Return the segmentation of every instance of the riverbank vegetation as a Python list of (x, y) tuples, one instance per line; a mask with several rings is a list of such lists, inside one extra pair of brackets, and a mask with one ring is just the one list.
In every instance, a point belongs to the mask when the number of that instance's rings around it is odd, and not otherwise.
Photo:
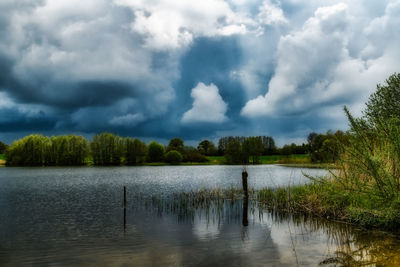
[(330, 177), (310, 177), (312, 183), (301, 186), (274, 188), (268, 188), (258, 191), (259, 200), (270, 206), (295, 212), (309, 213), (319, 216), (360, 224), (367, 227), (381, 227), (393, 229), (397, 229), (400, 224), (400, 74), (394, 74), (387, 80), (385, 85), (378, 85), (375, 93), (370, 96), (362, 117), (356, 118), (351, 115), (347, 108), (344, 109), (350, 125), (350, 129), (346, 139), (339, 141), (338, 159), (336, 164), (337, 170), (331, 172)]
[[(297, 144), (286, 145), (281, 148), (277, 148), (272, 137), (263, 136), (251, 137), (224, 137), (219, 140), (217, 148), (212, 141), (202, 140), (197, 147), (186, 146), (183, 140), (178, 138), (171, 139), (167, 146), (154, 141), (147, 144), (136, 138), (124, 137), (109, 133), (95, 134), (91, 142), (82, 136), (66, 135), (48, 137), (36, 134), (27, 136), (16, 141), (9, 146), (3, 145), (4, 158), (8, 166), (80, 166), (84, 165), (107, 166), (134, 165), (159, 165), (174, 164), (193, 165), (252, 164), (313, 164), (310, 154), (321, 153), (313, 144), (314, 151), (309, 150), (310, 144), (295, 145)], [(317, 135), (316, 141), (322, 135)], [(324, 161), (314, 161), (319, 164)], [(324, 157), (328, 160), (332, 157)]]

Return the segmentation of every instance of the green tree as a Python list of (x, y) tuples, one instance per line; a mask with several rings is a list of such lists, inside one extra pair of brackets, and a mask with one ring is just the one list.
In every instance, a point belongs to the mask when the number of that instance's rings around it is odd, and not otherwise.
[(147, 157), (147, 161), (150, 162), (162, 162), (164, 157), (165, 149), (163, 145), (156, 142), (157, 141), (152, 141), (148, 146)]
[(214, 144), (214, 143), (208, 140), (204, 140), (200, 142), (197, 148), (200, 153), (204, 155), (210, 156), (217, 155), (217, 149)]
[(281, 149), (280, 153), (287, 159), (289, 158), (289, 157), (292, 153), (292, 146), (290, 145), (284, 145)]
[(191, 146), (185, 146), (184, 148), (183, 161), (186, 162), (207, 162), (208, 160), (205, 156), (198, 151), (198, 150)]
[(175, 150), (171, 150), (165, 154), (165, 161), (171, 164), (179, 164), (182, 160), (183, 158), (181, 153)]
[(146, 156), (147, 149), (146, 144), (138, 139), (136, 138), (132, 140), (131, 138), (126, 138), (126, 152), (125, 156), (126, 164), (129, 165), (134, 165), (143, 161), (145, 154)]
[(42, 135), (30, 135), (14, 142), (13, 143), (8, 150), (6, 150), (7, 165), (14, 166), (43, 166), (44, 164), (45, 143), (47, 143), (49, 138)]
[(184, 151), (184, 141), (182, 139), (178, 138), (174, 138), (170, 140), (168, 145), (167, 148), (167, 152), (170, 151), (175, 150), (181, 153), (181, 155)]
[(244, 146), (244, 149), (242, 149), (242, 144), (240, 140), (240, 138), (234, 138), (229, 141), (226, 148), (225, 153), (225, 158), (227, 163), (230, 164), (248, 164), (249, 158), (249, 147), (246, 143)]
[(268, 136), (263, 136), (262, 139), (262, 141), (264, 149), (263, 154), (266, 155), (271, 155), (276, 154), (278, 153), (277, 148), (275, 144), (275, 142), (273, 138)]
[(252, 158), (252, 163), (255, 164), (259, 163), (259, 156), (261, 156), (264, 150), (264, 146), (262, 140), (263, 139), (259, 136), (257, 137), (248, 137), (245, 142), (247, 144), (248, 148), (248, 153)]
[(0, 154), (4, 154), (7, 148), (7, 145), (0, 141)]
[(124, 139), (120, 137), (110, 133), (103, 133), (99, 135), (97, 133), (93, 138), (93, 139), (90, 145), (92, 153), (93, 159), (95, 165), (121, 165), (121, 159), (125, 152), (125, 143)]

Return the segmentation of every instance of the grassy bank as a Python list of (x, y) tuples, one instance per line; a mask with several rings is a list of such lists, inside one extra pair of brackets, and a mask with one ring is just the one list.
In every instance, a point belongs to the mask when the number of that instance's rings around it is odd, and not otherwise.
[[(289, 156), (275, 155), (271, 155), (261, 156), (259, 159), (259, 164), (281, 164), (285, 166), (292, 167), (315, 168), (326, 168), (325, 165), (318, 164), (314, 164), (310, 162), (310, 156), (307, 154), (294, 154)], [(194, 165), (225, 165), (226, 161), (224, 156), (206, 156), (208, 161), (204, 162), (181, 162), (179, 165), (189, 166)], [(164, 162), (145, 162), (137, 164), (140, 166), (166, 166), (171, 164)], [(90, 166), (95, 165), (91, 156), (85, 158), (85, 165)], [(1, 156), (3, 154), (0, 154), (0, 160), (2, 159)], [(122, 158), (122, 162), (125, 160)]]
[[(323, 168), (332, 167), (331, 165), (319, 164), (315, 164), (310, 162), (310, 158), (309, 154), (294, 154), (289, 156), (277, 155), (266, 155), (259, 157), (259, 164), (280, 164), (283, 166), (291, 167), (314, 168)], [(224, 156), (207, 156), (207, 162), (181, 162), (179, 165), (225, 165), (226, 163)], [(145, 162), (137, 165), (150, 166), (165, 166), (170, 164), (163, 162), (153, 162), (149, 163)], [(89, 166), (93, 166), (94, 164), (92, 157), (85, 157), (85, 165)], [(0, 164), (5, 164), (5, 158), (4, 154), (0, 154)], [(121, 160), (124, 161), (124, 159)]]
[[(293, 154), (288, 156), (278, 155), (268, 155), (260, 156), (259, 159), (259, 164), (311, 164), (310, 162), (310, 158), (309, 154)], [(209, 156), (205, 157), (209, 160), (208, 164), (217, 165), (219, 165), (226, 164), (225, 157), (223, 156)], [(250, 165), (251, 163), (251, 157), (250, 159)]]
[(394, 199), (390, 201), (383, 201), (380, 197), (370, 193), (355, 192), (344, 188), (342, 184), (334, 179), (318, 179), (309, 184), (291, 187), (269, 188), (262, 189), (257, 192), (257, 198), (260, 203), (270, 208), (274, 208), (278, 210), (296, 213), (302, 213), (334, 220), (360, 225), (367, 228), (382, 228), (392, 230), (397, 230), (400, 223), (400, 199)]

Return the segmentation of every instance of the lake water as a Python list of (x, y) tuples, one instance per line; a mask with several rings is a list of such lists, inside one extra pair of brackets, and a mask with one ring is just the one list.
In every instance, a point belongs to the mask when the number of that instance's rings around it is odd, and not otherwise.
[[(248, 225), (243, 224), (244, 204), (242, 200), (231, 201), (227, 200), (200, 206), (169, 208), (172, 194), (207, 188), (228, 188), (241, 186), (241, 166), (165, 166), (160, 167), (48, 168), (0, 168), (0, 266), (216, 266), (355, 266), (368, 263), (372, 265), (393, 266), (400, 264), (400, 242), (396, 236), (383, 232), (362, 230), (348, 225), (303, 217), (280, 214), (260, 209), (255, 201), (248, 203)], [(256, 189), (264, 187), (303, 183), (309, 181), (302, 175), (302, 171), (312, 175), (325, 175), (324, 170), (291, 168), (271, 165), (248, 166), (249, 186)], [(123, 208), (123, 186), (127, 187), (127, 208)]]

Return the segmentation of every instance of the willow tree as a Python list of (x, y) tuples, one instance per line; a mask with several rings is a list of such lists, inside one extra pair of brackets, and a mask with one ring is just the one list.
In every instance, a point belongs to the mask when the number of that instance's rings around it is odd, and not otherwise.
[(146, 157), (147, 148), (145, 143), (136, 138), (132, 140), (131, 138), (126, 138), (125, 142), (126, 146), (125, 156), (126, 164), (129, 165), (134, 165), (138, 163), (143, 162), (145, 155)]
[(103, 165), (101, 166), (110, 165), (121, 165), (121, 158), (123, 157), (125, 149), (125, 143), (124, 139), (120, 137), (110, 133), (103, 133), (101, 134), (96, 134), (93, 139), (90, 145), (94, 163), (96, 165)]

